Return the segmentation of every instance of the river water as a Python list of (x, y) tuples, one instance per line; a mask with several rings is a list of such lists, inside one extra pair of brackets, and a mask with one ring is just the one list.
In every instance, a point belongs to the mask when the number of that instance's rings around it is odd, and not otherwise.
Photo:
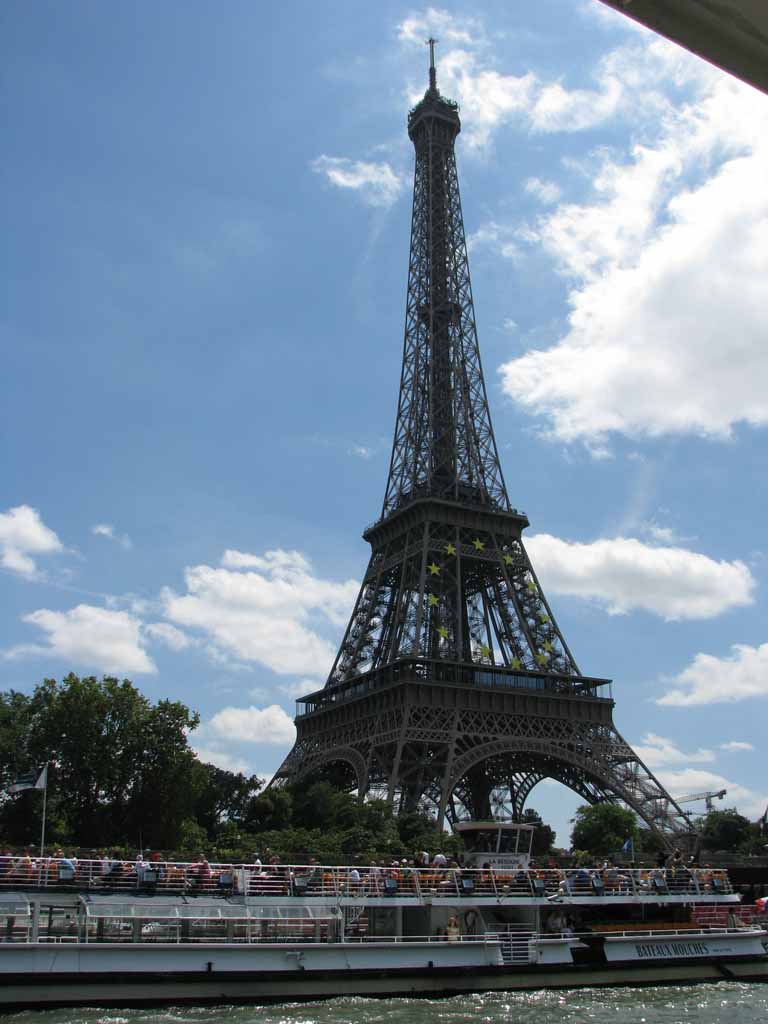
[(5, 1018), (11, 1024), (466, 1024), (658, 1024), (766, 1024), (768, 1020), (768, 984), (724, 982), (684, 987), (679, 986), (535, 991), (531, 992), (479, 994), (438, 1000), (340, 998), (317, 1003), (290, 1003), (265, 1007), (245, 1006), (190, 1007), (143, 1010), (85, 1009), (18, 1012)]

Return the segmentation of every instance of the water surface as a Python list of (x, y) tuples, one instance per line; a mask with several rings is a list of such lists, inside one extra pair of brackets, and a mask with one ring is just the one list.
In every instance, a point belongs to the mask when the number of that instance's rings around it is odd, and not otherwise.
[(13, 1024), (429, 1024), (610, 1024), (752, 1024), (768, 1024), (768, 985), (731, 982), (693, 985), (638, 988), (583, 989), (466, 995), (445, 999), (391, 999), (381, 1000), (353, 997), (306, 1003), (288, 1003), (265, 1007), (249, 1006), (187, 1007), (145, 1010), (94, 1009), (23, 1011), (2, 1018)]

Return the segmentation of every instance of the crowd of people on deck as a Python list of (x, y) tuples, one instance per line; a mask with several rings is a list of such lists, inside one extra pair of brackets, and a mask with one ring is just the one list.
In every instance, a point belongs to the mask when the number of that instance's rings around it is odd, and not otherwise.
[[(461, 856), (451, 857), (442, 852), (419, 851), (409, 858), (375, 861), (364, 866), (359, 863), (345, 869), (344, 885), (350, 893), (379, 890), (386, 895), (415, 889), (417, 875), (420, 886), (429, 891), (458, 888), (467, 877), (467, 889), (501, 884), (506, 892), (533, 892), (555, 901), (569, 895), (590, 893), (596, 895), (637, 891), (684, 890), (715, 891), (726, 883), (726, 874), (707, 865), (701, 867), (692, 859), (687, 862), (678, 848), (670, 855), (660, 854), (653, 868), (639, 868), (634, 862), (619, 865), (610, 860), (563, 870), (553, 858), (542, 868), (534, 859), (525, 867), (509, 870), (484, 863), (480, 869), (468, 870)], [(297, 892), (334, 888), (333, 872), (339, 869), (323, 867), (311, 856), (302, 867), (284, 866), (279, 856), (266, 849), (263, 857), (255, 853), (248, 864), (211, 864), (203, 852), (193, 862), (167, 861), (156, 851), (141, 851), (131, 860), (117, 852), (93, 851), (85, 858), (65, 854), (57, 847), (50, 856), (35, 856), (26, 848), (19, 856), (6, 849), (0, 852), (0, 884), (23, 882), (41, 884), (67, 883), (120, 888), (125, 886), (180, 888), (193, 891), (237, 889), (241, 867), (248, 871), (249, 893), (264, 894), (292, 889)]]

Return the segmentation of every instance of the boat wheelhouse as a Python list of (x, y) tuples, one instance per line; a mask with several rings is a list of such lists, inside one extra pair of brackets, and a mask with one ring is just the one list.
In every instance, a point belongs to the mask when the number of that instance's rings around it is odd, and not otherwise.
[(454, 829), (461, 837), (465, 850), (464, 861), (468, 866), (479, 867), (487, 866), (504, 870), (527, 868), (530, 862), (534, 834), (536, 826), (532, 824), (488, 820), (459, 822), (454, 825)]

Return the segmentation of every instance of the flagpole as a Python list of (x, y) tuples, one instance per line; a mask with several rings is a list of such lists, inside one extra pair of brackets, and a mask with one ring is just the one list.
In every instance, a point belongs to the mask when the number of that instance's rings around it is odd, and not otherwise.
[(43, 802), (42, 821), (40, 847), (40, 858), (43, 859), (44, 855), (45, 836), (46, 824), (47, 802), (48, 770), (48, 764), (44, 766), (45, 780)]

